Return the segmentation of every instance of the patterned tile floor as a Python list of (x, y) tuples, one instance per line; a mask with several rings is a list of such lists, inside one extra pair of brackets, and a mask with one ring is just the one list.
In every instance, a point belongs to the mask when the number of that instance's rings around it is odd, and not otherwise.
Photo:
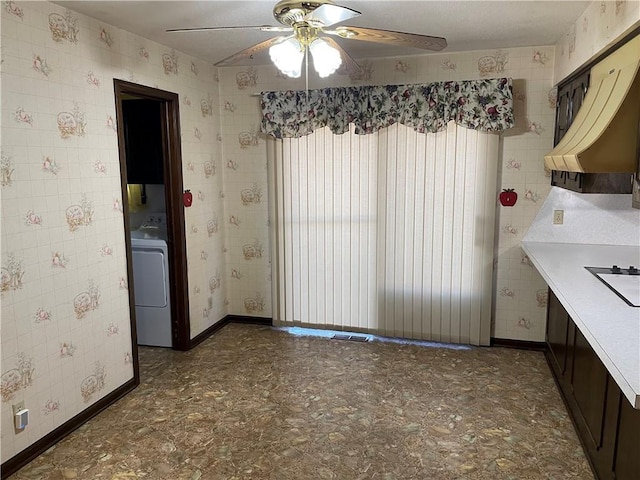
[(12, 476), (11, 480), (28, 479), (192, 480), (205, 479), (326, 480), (403, 479), (594, 479), (542, 353), (496, 348), (445, 349), (376, 342), (360, 343), (311, 337), (296, 337), (269, 327), (231, 324), (190, 352), (140, 348), (141, 386)]

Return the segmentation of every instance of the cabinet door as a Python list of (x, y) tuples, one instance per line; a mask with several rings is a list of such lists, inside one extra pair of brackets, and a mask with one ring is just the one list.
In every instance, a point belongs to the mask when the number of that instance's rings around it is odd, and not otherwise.
[[(569, 83), (559, 85), (558, 90), (558, 96), (556, 110), (556, 121), (554, 133), (554, 145), (557, 145), (567, 132), (582, 104), (588, 88), (590, 80), (590, 72), (587, 71)], [(559, 171), (552, 171), (551, 185), (557, 186), (578, 192), (584, 192), (583, 180), (584, 174)]]
[(607, 373), (607, 384), (606, 403), (603, 421), (602, 445), (596, 453), (592, 455), (592, 462), (601, 480), (615, 478), (613, 473), (614, 469), (614, 462), (616, 443), (617, 427), (620, 404), (622, 394), (614, 379)]
[(548, 303), (547, 338), (547, 343), (556, 367), (561, 375), (564, 375), (566, 370), (567, 344), (568, 336), (569, 316), (560, 302), (549, 288)]
[(572, 94), (571, 84), (568, 84), (563, 87), (559, 87), (557, 96), (556, 117), (556, 121), (554, 139), (554, 145), (558, 144), (566, 132), (571, 122), (572, 117), (571, 104), (571, 92)]
[(616, 480), (636, 480), (640, 479), (640, 410), (633, 408), (626, 398), (621, 399), (619, 422), (618, 424), (617, 447), (614, 466)]
[(570, 93), (571, 97), (570, 102), (570, 114), (569, 125), (572, 124), (578, 111), (581, 107), (589, 85), (590, 75), (587, 73), (574, 80), (570, 85)]
[(580, 331), (576, 328), (571, 382), (573, 389), (573, 394), (580, 413), (583, 418), (590, 437), (588, 440), (596, 450), (602, 446), (602, 440), (608, 372), (587, 341)]
[(590, 77), (590, 71), (583, 74), (571, 82), (558, 87), (556, 114), (556, 120), (554, 141), (555, 146), (562, 138), (572, 123), (578, 111), (581, 107), (589, 85)]

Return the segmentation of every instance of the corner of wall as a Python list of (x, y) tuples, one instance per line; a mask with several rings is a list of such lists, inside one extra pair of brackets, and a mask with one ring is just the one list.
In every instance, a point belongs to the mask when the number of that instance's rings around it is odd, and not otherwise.
[(589, 5), (578, 19), (558, 41), (555, 46), (555, 60), (553, 81), (555, 86), (601, 53), (640, 26), (640, 2), (636, 1), (614, 2), (604, 2), (596, 0)]

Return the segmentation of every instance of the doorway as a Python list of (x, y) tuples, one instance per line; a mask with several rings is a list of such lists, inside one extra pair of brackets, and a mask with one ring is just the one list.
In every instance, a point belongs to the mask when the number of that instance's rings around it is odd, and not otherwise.
[[(188, 350), (190, 346), (190, 334), (184, 210), (183, 205), (183, 184), (179, 116), (179, 99), (178, 94), (120, 80), (114, 79), (122, 196), (127, 259), (127, 267), (132, 338), (132, 345), (137, 345), (138, 340), (136, 316), (136, 305), (134, 273), (134, 258), (132, 246), (132, 224), (140, 224), (140, 218), (132, 218), (132, 211), (150, 201), (165, 208), (166, 216), (166, 233), (167, 283), (170, 317), (170, 346), (177, 350)], [(137, 125), (142, 128), (133, 134), (128, 134), (124, 118), (129, 118), (130, 125)], [(157, 129), (148, 129), (149, 124), (158, 125)], [(131, 203), (130, 198), (135, 198), (136, 206)], [(145, 141), (141, 144), (137, 143), (138, 138)], [(132, 102), (136, 102), (136, 108), (132, 108)], [(148, 151), (149, 155), (140, 154)], [(142, 290), (144, 285), (137, 285)]]

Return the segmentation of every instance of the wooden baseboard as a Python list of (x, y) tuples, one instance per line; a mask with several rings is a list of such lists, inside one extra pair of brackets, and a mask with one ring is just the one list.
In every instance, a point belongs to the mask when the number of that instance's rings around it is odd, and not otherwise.
[(272, 326), (273, 322), (271, 318), (256, 317), (236, 315), (228, 315), (193, 338), (192, 337), (189, 349), (193, 348), (214, 334), (225, 326), (230, 323), (253, 324), (257, 325)]
[(101, 412), (138, 386), (139, 382), (136, 378), (133, 378), (86, 409), (40, 439), (4, 463), (0, 467), (0, 478), (5, 479), (11, 475), (38, 456), (50, 448), (76, 429)]
[(191, 339), (189, 350), (193, 348), (199, 344), (221, 329), (230, 322), (228, 318), (230, 316), (227, 316), (222, 319), (199, 334)]
[(546, 348), (545, 342), (526, 341), (509, 339), (495, 338), (492, 337), (490, 340), (490, 347), (498, 347), (513, 348), (525, 350), (531, 350), (544, 352)]
[(273, 326), (273, 322), (272, 318), (254, 317), (249, 316), (233, 315), (227, 315), (226, 320), (232, 323), (251, 324), (267, 326)]

